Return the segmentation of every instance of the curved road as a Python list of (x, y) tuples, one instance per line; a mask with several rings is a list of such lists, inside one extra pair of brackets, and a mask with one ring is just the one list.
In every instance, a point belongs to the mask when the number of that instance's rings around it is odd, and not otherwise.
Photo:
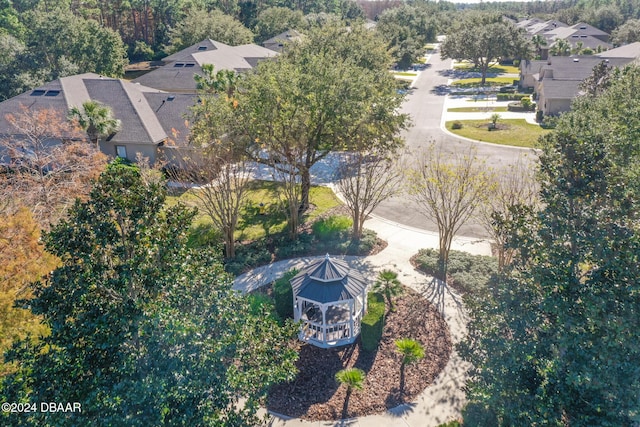
[[(442, 90), (446, 85), (452, 70), (450, 60), (442, 60), (439, 53), (433, 53), (428, 62), (429, 66), (420, 73), (414, 84), (414, 88), (408, 96), (403, 106), (403, 112), (410, 115), (413, 126), (404, 133), (407, 148), (414, 152), (434, 143), (446, 153), (452, 153), (468, 149), (473, 145), (476, 149), (477, 157), (484, 160), (487, 166), (500, 171), (523, 157), (531, 159), (531, 152), (520, 148), (476, 142), (458, 138), (442, 130), (442, 123), (443, 107), (447, 91)], [(393, 198), (384, 202), (373, 213), (378, 216), (398, 223), (432, 231), (438, 231), (435, 223), (429, 221), (418, 211), (417, 207), (405, 196)], [(470, 221), (462, 226), (458, 234), (470, 237), (487, 237), (484, 229), (477, 223)]]

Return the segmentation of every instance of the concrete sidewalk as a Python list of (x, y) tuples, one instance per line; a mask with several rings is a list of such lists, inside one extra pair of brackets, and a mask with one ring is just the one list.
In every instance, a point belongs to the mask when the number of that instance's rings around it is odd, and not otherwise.
[[(409, 260), (420, 248), (438, 248), (438, 233), (421, 230), (395, 223), (385, 219), (374, 217), (365, 221), (365, 227), (376, 232), (378, 236), (388, 242), (388, 246), (378, 254), (366, 257), (341, 257), (364, 274), (367, 279), (374, 280), (377, 272), (383, 269), (391, 269), (397, 272), (402, 283), (420, 292), (442, 312), (449, 327), (453, 343), (461, 342), (466, 333), (467, 317), (460, 296), (440, 282), (414, 269)], [(290, 418), (280, 415), (271, 414), (270, 426), (291, 427), (325, 426), (396, 427), (436, 427), (441, 424), (459, 417), (466, 398), (462, 389), (466, 381), (469, 365), (462, 360), (454, 349), (447, 365), (433, 383), (419, 395), (415, 401), (392, 409), (382, 414), (366, 416), (347, 420), (313, 422)], [(280, 261), (259, 268), (238, 277), (234, 283), (234, 290), (249, 291), (267, 284), (280, 277), (292, 267), (302, 267), (316, 257)], [(489, 255), (491, 251), (489, 241), (461, 237), (454, 240), (453, 249), (465, 251), (474, 254)]]

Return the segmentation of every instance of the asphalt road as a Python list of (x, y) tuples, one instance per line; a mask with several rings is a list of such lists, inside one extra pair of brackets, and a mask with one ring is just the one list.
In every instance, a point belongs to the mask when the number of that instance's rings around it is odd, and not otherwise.
[[(414, 89), (408, 94), (402, 110), (411, 116), (412, 126), (404, 134), (407, 147), (413, 154), (433, 144), (441, 149), (444, 156), (457, 152), (469, 150), (472, 145), (475, 149), (478, 159), (501, 174), (508, 173), (508, 166), (515, 163), (525, 155), (524, 161), (530, 161), (533, 157), (531, 150), (491, 144), (474, 142), (456, 137), (442, 130), (441, 126), (447, 81), (453, 73), (450, 68), (451, 60), (441, 60), (439, 53), (435, 53), (430, 58), (426, 69), (422, 71), (414, 84)], [(385, 201), (374, 212), (377, 216), (417, 228), (433, 231), (437, 231), (436, 225), (420, 213), (417, 206), (407, 199), (406, 195)], [(486, 237), (486, 232), (477, 222), (470, 220), (460, 228), (458, 235), (470, 237)]]

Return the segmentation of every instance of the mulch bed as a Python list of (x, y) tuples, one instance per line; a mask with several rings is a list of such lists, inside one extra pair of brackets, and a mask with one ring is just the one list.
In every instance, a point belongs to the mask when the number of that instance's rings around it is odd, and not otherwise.
[[(322, 349), (307, 344), (301, 345), (298, 365), (299, 373), (294, 381), (273, 387), (269, 393), (267, 406), (270, 411), (292, 417), (315, 421), (324, 420), (336, 420), (341, 418), (346, 389), (335, 381), (335, 374), (341, 369), (355, 367), (364, 370), (367, 375), (363, 389), (354, 391), (349, 402), (348, 417), (354, 417), (378, 413), (412, 400), (432, 383), (448, 362), (452, 349), (452, 342), (447, 324), (435, 307), (415, 291), (405, 287), (405, 292), (396, 302), (396, 311), (387, 315), (383, 336), (377, 351), (368, 353), (363, 351), (359, 340), (352, 345), (331, 349)], [(400, 396), (400, 357), (395, 349), (394, 339), (412, 338), (424, 345), (426, 356), (416, 364), (407, 366), (404, 395)]]

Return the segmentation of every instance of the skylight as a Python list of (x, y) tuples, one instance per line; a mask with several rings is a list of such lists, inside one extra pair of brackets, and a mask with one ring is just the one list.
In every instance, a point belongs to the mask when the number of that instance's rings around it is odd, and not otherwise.
[(37, 89), (32, 91), (31, 96), (40, 96), (44, 95), (46, 91), (44, 90)]
[(48, 90), (45, 94), (44, 96), (51, 97), (56, 96), (60, 94), (60, 91), (58, 90)]
[(196, 65), (193, 63), (189, 63), (185, 64), (185, 67), (193, 67)]
[(167, 101), (173, 101), (175, 98), (175, 96), (173, 95), (171, 95), (167, 97)]
[(175, 62), (174, 67), (183, 67), (186, 65), (183, 63), (176, 63)]
[(198, 51), (202, 51), (207, 50), (207, 47), (205, 46), (199, 46), (198, 49)]

